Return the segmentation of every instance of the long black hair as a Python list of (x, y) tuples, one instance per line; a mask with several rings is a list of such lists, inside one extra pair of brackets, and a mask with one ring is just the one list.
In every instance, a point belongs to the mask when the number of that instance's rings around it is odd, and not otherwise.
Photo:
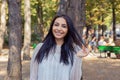
[[(61, 53), (60, 62), (62, 62), (67, 65), (67, 64), (71, 63), (72, 64), (73, 64), (74, 52), (75, 52), (74, 45), (76, 45), (80, 46), (80, 47), (84, 44), (82, 39), (79, 35), (74, 26), (72, 21), (69, 16), (65, 15), (56, 15), (52, 21), (50, 27), (49, 31), (47, 35), (43, 41), (43, 44), (37, 54), (35, 60), (37, 60), (38, 63), (42, 62), (43, 58), (44, 58), (48, 57), (49, 53), (50, 50), (54, 48), (55, 50), (56, 46), (55, 37), (53, 35), (52, 31), (53, 25), (56, 19), (60, 17), (64, 18), (66, 21), (68, 28), (68, 32), (64, 38), (64, 42), (61, 47)], [(70, 59), (70, 62), (69, 61)]]

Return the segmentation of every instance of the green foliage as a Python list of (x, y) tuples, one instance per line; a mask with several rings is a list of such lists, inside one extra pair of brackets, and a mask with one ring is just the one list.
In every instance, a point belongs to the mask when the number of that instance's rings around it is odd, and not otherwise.
[[(91, 26), (96, 27), (98, 25), (107, 25), (109, 27), (111, 25), (112, 21), (112, 6), (114, 2), (115, 6), (116, 20), (116, 23), (120, 23), (120, 0), (86, 0), (86, 21), (87, 25), (93, 25)], [(49, 28), (50, 23), (54, 15), (56, 14), (58, 6), (58, 1), (60, 0), (31, 0), (31, 20), (32, 18), (31, 22), (33, 35), (32, 33), (32, 41), (36, 40), (40, 41), (40, 39), (38, 39), (39, 37), (38, 35), (34, 33), (34, 29), (37, 25), (38, 27), (38, 15), (37, 10), (38, 6), (41, 7), (42, 7), (43, 19), (44, 27), (44, 31), (47, 31), (45, 32), (46, 34)], [(24, 0), (22, 0), (21, 11), (22, 11), (21, 15), (22, 13), (22, 16), (24, 16)], [(23, 24), (24, 22), (24, 17), (21, 18), (23, 18)], [(40, 3), (42, 5), (39, 5), (39, 1)]]
[(37, 43), (41, 42), (41, 40), (38, 34), (33, 33), (31, 36), (32, 38), (31, 39), (32, 43)]
[(56, 1), (50, 0), (44, 0), (43, 3), (42, 8), (43, 6), (43, 17), (44, 15), (43, 20), (44, 22), (46, 27), (48, 27), (51, 21), (51, 20), (56, 13), (57, 8), (56, 5), (57, 7)]
[[(42, 7), (42, 11), (43, 17), (42, 15), (44, 26), (44, 31), (46, 31), (50, 28), (49, 27), (51, 20), (56, 13), (57, 9), (57, 0), (31, 0), (31, 16), (32, 22), (31, 20), (32, 26), (32, 31), (36, 25), (37, 27), (38, 25), (38, 16), (37, 9), (38, 7)], [(38, 39), (39, 37), (37, 34), (33, 33), (32, 34), (32, 39), (33, 37), (35, 38), (31, 41), (39, 40), (37, 41), (42, 41)], [(48, 32), (43, 32), (46, 33)]]
[(8, 39), (8, 35), (5, 35), (4, 40), (4, 46), (8, 46), (8, 41), (9, 43)]
[(32, 20), (31, 21), (33, 28), (34, 26), (37, 22), (37, 11), (36, 10), (38, 5), (38, 1), (36, 0), (31, 0), (31, 18)]
[(98, 25), (107, 25), (109, 27), (111, 25), (112, 21), (112, 5), (115, 4), (116, 19), (116, 22), (119, 23), (120, 23), (120, 16), (119, 18), (120, 14), (120, 0), (86, 0), (86, 23), (89, 25), (95, 26)]
[[(49, 23), (52, 18), (56, 13), (57, 6), (56, 1), (57, 0), (31, 0), (31, 10), (32, 16), (31, 14), (32, 18), (32, 26), (36, 24), (37, 22), (37, 11), (36, 11), (38, 6), (41, 6), (43, 10), (43, 18), (44, 26), (47, 27), (48, 27), (50, 23)], [(38, 1), (41, 2), (41, 5), (38, 4)]]
[[(47, 31), (49, 28), (50, 23), (53, 16), (56, 14), (58, 4), (57, 6), (57, 0), (30, 0), (31, 10), (31, 24), (32, 28), (31, 26), (32, 32), (32, 42), (41, 41), (39, 38), (39, 34), (35, 33), (35, 30), (34, 30), (38, 25), (38, 16), (37, 9), (38, 7), (42, 7), (42, 9), (43, 17), (42, 15), (43, 19), (44, 31)], [(21, 5), (21, 9), (22, 21), (24, 27), (24, 0), (22, 0)], [(39, 1), (40, 3), (42, 5), (39, 5)], [(0, 0), (0, 4), (1, 4), (1, 0)], [(25, 34), (21, 35), (24, 36), (24, 35)], [(6, 42), (7, 44), (7, 41)]]

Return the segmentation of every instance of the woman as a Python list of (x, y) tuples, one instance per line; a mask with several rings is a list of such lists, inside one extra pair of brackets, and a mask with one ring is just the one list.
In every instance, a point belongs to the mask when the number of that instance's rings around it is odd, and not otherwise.
[(72, 22), (70, 18), (68, 16), (64, 15), (57, 15), (53, 20), (50, 26), (50, 30), (49, 31), (43, 42), (38, 44), (34, 51), (34, 54), (31, 61), (30, 70), (30, 80), (80, 80), (82, 74), (81, 70), (81, 66), (82, 62), (81, 57), (84, 57), (88, 55), (88, 51), (84, 46), (84, 44), (81, 38), (78, 34), (74, 27)]

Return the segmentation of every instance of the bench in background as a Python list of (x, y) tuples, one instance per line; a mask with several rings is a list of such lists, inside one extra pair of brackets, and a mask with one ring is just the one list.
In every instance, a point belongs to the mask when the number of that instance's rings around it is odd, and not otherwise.
[(100, 57), (101, 57), (101, 53), (104, 52), (105, 53), (105, 57), (107, 57), (106, 54), (109, 50), (110, 53), (114, 53), (117, 54), (115, 55), (120, 54), (120, 46), (98, 46), (98, 49), (100, 53)]

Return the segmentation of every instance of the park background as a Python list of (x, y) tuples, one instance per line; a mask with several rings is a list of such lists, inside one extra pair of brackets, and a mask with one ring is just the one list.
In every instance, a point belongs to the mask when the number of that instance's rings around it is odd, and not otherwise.
[[(49, 29), (50, 23), (53, 17), (57, 14), (66, 14), (71, 17), (74, 23), (75, 27), (81, 36), (84, 37), (83, 35), (87, 36), (89, 35), (89, 31), (94, 31), (94, 35), (95, 33), (98, 40), (100, 35), (106, 36), (104, 37), (108, 40), (111, 35), (116, 46), (120, 46), (120, 0), (0, 0), (0, 59), (0, 66), (3, 66), (5, 62), (5, 73), (4, 75), (4, 70), (0, 69), (0, 75), (4, 76), (0, 76), (2, 80), (5, 79), (7, 80), (29, 80), (29, 68), (28, 69), (28, 74), (27, 79), (24, 77), (23, 72), (27, 69), (23, 70), (24, 66), (29, 67), (29, 66), (29, 62), (31, 58), (32, 52), (35, 45), (42, 41), (46, 35)], [(116, 77), (115, 76), (119, 76), (120, 75), (117, 71), (119, 71), (120, 64), (116, 63), (119, 63), (119, 59), (116, 59), (112, 62), (118, 65), (114, 66), (111, 64), (113, 63), (108, 61), (108, 63), (106, 64), (113, 66), (113, 67), (109, 69), (117, 69), (116, 71), (116, 75), (114, 76), (116, 79), (108, 78), (104, 78), (100, 77), (99, 80), (114, 80), (119, 80), (120, 78)], [(85, 38), (86, 42), (87, 46), (88, 45), (87, 38)], [(7, 58), (4, 58), (8, 60), (4, 61), (3, 56)], [(102, 59), (103, 63), (105, 63), (104, 59)], [(83, 79), (86, 80), (93, 80), (91, 79)], [(98, 79), (93, 78), (94, 80), (98, 80)], [(118, 57), (115, 54), (115, 58)], [(98, 60), (100, 59), (96, 59), (94, 60)], [(88, 64), (84, 65), (87, 66), (87, 65)], [(85, 62), (88, 60), (84, 61)], [(26, 64), (28, 65), (23, 65)]]

